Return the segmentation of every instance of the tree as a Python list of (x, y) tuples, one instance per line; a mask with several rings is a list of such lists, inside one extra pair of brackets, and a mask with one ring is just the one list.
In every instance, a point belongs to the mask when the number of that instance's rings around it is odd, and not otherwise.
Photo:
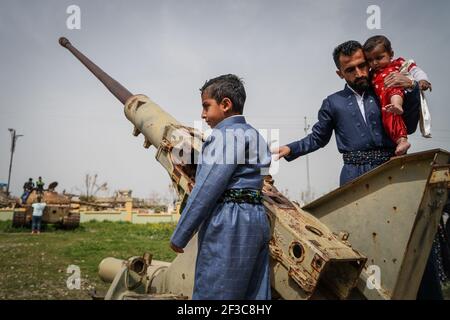
[(101, 183), (103, 184), (98, 184), (97, 181), (98, 175), (96, 174), (93, 175), (87, 174), (85, 176), (85, 190), (81, 192), (80, 200), (89, 201), (94, 201), (96, 196), (99, 191), (108, 191), (107, 182)]

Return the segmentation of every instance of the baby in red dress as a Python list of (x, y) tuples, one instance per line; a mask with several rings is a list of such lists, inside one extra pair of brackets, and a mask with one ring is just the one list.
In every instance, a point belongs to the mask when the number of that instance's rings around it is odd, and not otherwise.
[[(401, 114), (403, 114), (403, 109), (404, 89), (400, 87), (386, 87), (384, 84), (384, 78), (393, 72), (399, 72), (405, 67), (406, 61), (402, 58), (393, 59), (394, 53), (392, 49), (390, 41), (384, 36), (375, 36), (368, 39), (363, 46), (367, 61), (371, 69), (372, 83), (375, 92), (379, 98), (382, 109), (382, 120), (385, 130), (389, 136), (397, 145), (395, 152), (396, 155), (404, 155), (410, 147), (407, 137), (407, 130)], [(413, 63), (409, 63), (405, 69), (413, 79), (418, 81), (421, 90), (431, 89), (431, 85), (426, 74)]]

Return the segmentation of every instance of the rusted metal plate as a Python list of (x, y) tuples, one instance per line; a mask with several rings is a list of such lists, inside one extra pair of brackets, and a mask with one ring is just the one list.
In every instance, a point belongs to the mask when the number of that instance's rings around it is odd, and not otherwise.
[(443, 183), (447, 185), (450, 183), (450, 168), (449, 164), (444, 166), (434, 166), (429, 182), (430, 184), (434, 184)]
[[(302, 208), (312, 214), (336, 233), (345, 232), (349, 234), (348, 241), (360, 252), (369, 258), (362, 274), (358, 289), (368, 299), (415, 299), (428, 256), (447, 195), (447, 190), (444, 184), (450, 153), (438, 149), (392, 159), (383, 165)], [(373, 279), (379, 275), (379, 286), (368, 285), (367, 280)]]

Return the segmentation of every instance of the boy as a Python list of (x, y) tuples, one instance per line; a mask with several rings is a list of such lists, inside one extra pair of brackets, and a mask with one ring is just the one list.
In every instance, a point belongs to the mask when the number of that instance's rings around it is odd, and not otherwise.
[(34, 233), (40, 234), (41, 222), (43, 212), (46, 206), (46, 202), (41, 202), (41, 197), (39, 196), (38, 195), (36, 203), (31, 204), (33, 208), (32, 221), (32, 234), (36, 234)]
[[(402, 88), (396, 87), (385, 87), (384, 82), (384, 78), (392, 72), (400, 72), (407, 62), (402, 57), (393, 60), (394, 53), (392, 49), (390, 41), (384, 36), (373, 36), (367, 40), (363, 46), (364, 51), (372, 73), (372, 84), (377, 95), (379, 97), (382, 109), (382, 119), (384, 127), (389, 136), (397, 145), (395, 152), (396, 155), (404, 155), (411, 146), (407, 139), (407, 130), (401, 114), (403, 114), (403, 103), (404, 93)], [(408, 72), (419, 84), (421, 90), (431, 89), (431, 85), (426, 74), (419, 68), (414, 63), (410, 63), (406, 68)]]
[(269, 262), (269, 252), (268, 245), (271, 235), (269, 222), (262, 201), (261, 192), (265, 170), (270, 166), (271, 157), (267, 144), (254, 128), (247, 124), (242, 114), (246, 96), (245, 90), (242, 82), (237, 76), (228, 74), (210, 80), (200, 89), (203, 109), (201, 116), (213, 130), (203, 145), (201, 161), (197, 167), (196, 182), (171, 239), (171, 248), (180, 254), (198, 228), (198, 252), (196, 266), (193, 299), (270, 299)]
[(42, 181), (42, 177), (39, 176), (37, 181), (36, 182), (36, 189), (37, 193), (41, 193), (41, 195), (44, 191), (44, 187), (45, 183)]

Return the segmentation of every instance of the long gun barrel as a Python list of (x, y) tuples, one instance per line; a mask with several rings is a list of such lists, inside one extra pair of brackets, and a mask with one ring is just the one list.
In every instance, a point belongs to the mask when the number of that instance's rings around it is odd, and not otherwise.
[[(269, 176), (265, 181), (263, 189), (264, 204), (272, 226), (272, 239), (270, 243), (272, 286), (284, 299), (308, 299), (325, 295), (341, 299), (347, 298), (356, 285), (365, 263), (366, 258), (353, 249), (346, 240), (342, 240), (316, 218), (301, 209), (281, 194), (275, 187), (272, 180)], [(196, 166), (189, 161), (195, 153), (200, 152), (202, 139), (200, 134), (191, 128), (183, 126), (174, 118), (144, 95), (134, 95), (104, 72), (80, 52), (65, 38), (61, 38), (58, 42), (72, 53), (124, 104), (125, 115), (134, 125), (133, 135), (138, 136), (141, 132), (145, 138), (144, 147), (154, 146), (158, 149), (156, 158), (168, 172), (183, 204), (194, 186)], [(128, 264), (115, 263), (110, 266), (107, 260), (101, 264), (100, 273), (106, 279), (110, 279), (111, 269), (116, 270), (117, 275), (107, 294), (107, 299), (120, 299), (133, 292), (128, 284), (141, 276), (141, 283), (147, 282), (145, 293), (172, 294), (191, 296), (193, 287), (195, 260), (197, 249), (195, 236), (185, 249), (185, 253), (177, 256), (169, 266), (160, 262), (152, 264), (149, 259), (134, 259)], [(140, 267), (136, 275), (130, 265), (136, 266), (136, 260)]]
[(126, 102), (133, 94), (106, 73), (88, 58), (74, 47), (72, 45), (68, 39), (62, 36), (59, 40), (60, 45), (67, 49), (85, 66), (97, 77), (116, 98), (123, 104), (127, 103)]

